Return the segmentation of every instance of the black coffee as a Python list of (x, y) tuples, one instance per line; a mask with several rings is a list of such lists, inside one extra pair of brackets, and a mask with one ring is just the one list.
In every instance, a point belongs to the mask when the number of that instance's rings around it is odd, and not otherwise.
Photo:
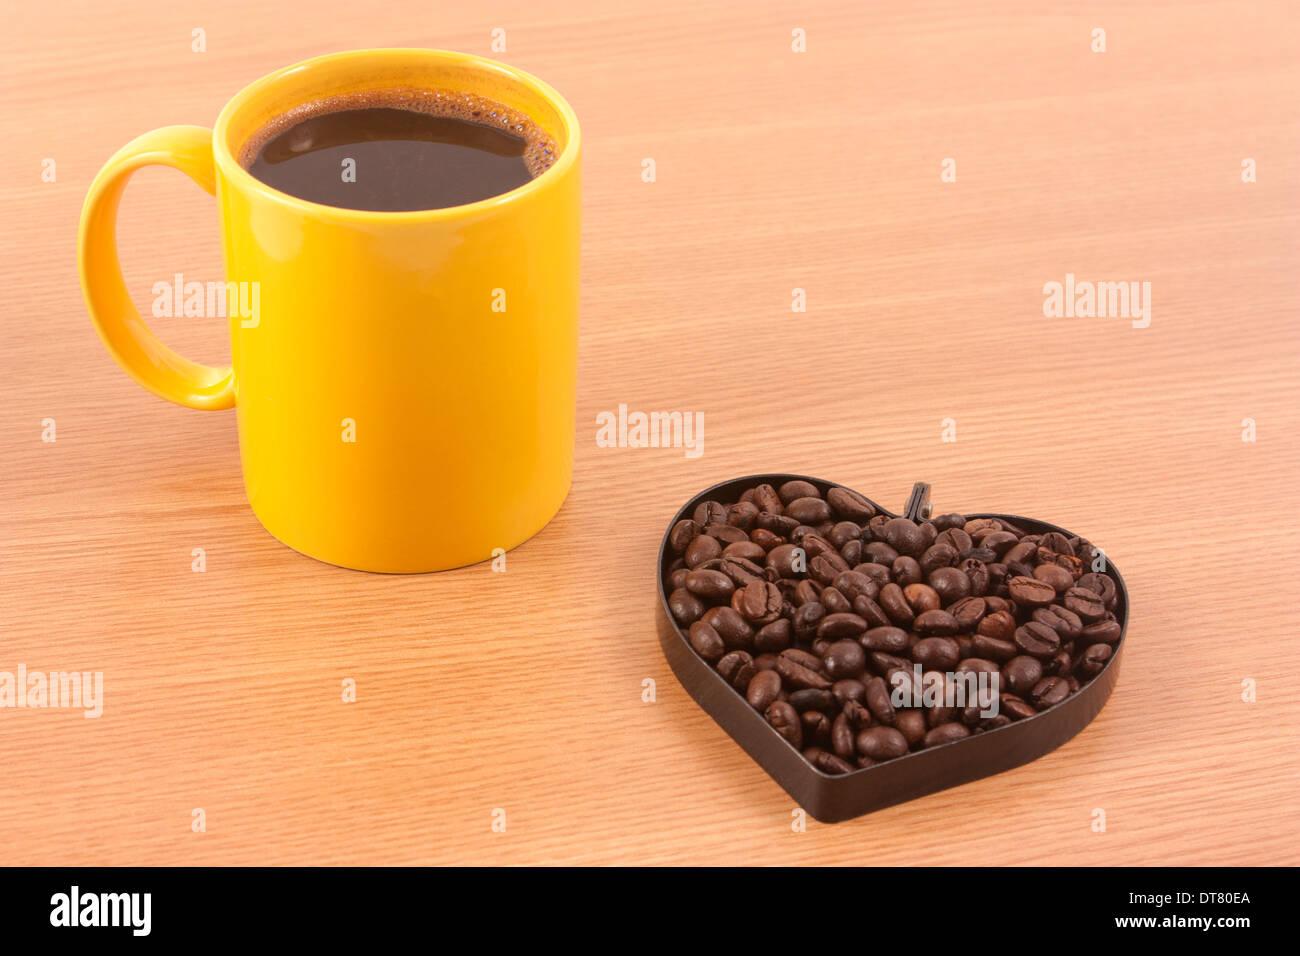
[(337, 207), (375, 211), (406, 211), (435, 209), (471, 203), (509, 192), (548, 169), (556, 155), (553, 142), (527, 116), (485, 98), (459, 93), (396, 90), (352, 94), (310, 103), (276, 119), (244, 149), (243, 163), (251, 174), (276, 189), (304, 200)]

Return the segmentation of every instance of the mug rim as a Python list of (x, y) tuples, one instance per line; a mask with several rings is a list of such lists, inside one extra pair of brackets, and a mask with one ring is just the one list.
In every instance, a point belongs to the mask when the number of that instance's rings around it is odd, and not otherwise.
[[(561, 94), (542, 80), (520, 69), (490, 58), (453, 51), (428, 48), (373, 48), (343, 51), (316, 56), (278, 69), (251, 82), (231, 98), (222, 109), (213, 128), (213, 151), (216, 165), (231, 183), (260, 197), (308, 215), (377, 223), (428, 222), (447, 220), (514, 205), (559, 179), (575, 165), (581, 144), (581, 133), (576, 114)], [(228, 140), (229, 128), (237, 112), (274, 88), (284, 77), (327, 64), (376, 57), (393, 60), (406, 58), (437, 59), (504, 76), (532, 89), (555, 109), (565, 127), (566, 142), (555, 162), (540, 175), (506, 192), (470, 203), (432, 209), (392, 211), (362, 210), (323, 204), (300, 198), (270, 186), (251, 174), (232, 154)]]

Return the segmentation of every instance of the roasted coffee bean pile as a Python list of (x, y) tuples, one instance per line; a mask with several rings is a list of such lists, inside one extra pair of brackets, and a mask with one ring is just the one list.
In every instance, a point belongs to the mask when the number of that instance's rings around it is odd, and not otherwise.
[[(1058, 533), (1028, 534), (1004, 520), (945, 514), (922, 523), (879, 515), (867, 499), (848, 489), (832, 486), (824, 495), (808, 481), (790, 480), (777, 488), (765, 483), (745, 491), (735, 503), (705, 501), (670, 530), (669, 545), (675, 558), (666, 572), (670, 611), (697, 652), (819, 770), (835, 775), (1003, 726), (1059, 704), (1103, 669), (1120, 638), (1114, 578), (1090, 570), (1095, 550), (1087, 540)], [(928, 684), (947, 675), (982, 671), (999, 678), (998, 713), (984, 717), (978, 705), (895, 708), (891, 693), (896, 682), (914, 681), (918, 663)]]

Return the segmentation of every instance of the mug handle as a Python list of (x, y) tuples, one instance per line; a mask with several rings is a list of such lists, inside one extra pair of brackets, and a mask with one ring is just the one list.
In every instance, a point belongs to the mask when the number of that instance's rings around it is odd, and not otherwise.
[(160, 128), (137, 137), (108, 160), (91, 185), (81, 214), (78, 250), (78, 263), (83, 295), (100, 338), (112, 356), (133, 379), (154, 394), (181, 405), (202, 410), (233, 408), (236, 398), (233, 368), (207, 366), (184, 358), (160, 341), (136, 310), (123, 279), (117, 250), (116, 223), (120, 200), (131, 173), (146, 165), (166, 165), (182, 171), (211, 194), (215, 195), (215, 175), (211, 129), (184, 125)]

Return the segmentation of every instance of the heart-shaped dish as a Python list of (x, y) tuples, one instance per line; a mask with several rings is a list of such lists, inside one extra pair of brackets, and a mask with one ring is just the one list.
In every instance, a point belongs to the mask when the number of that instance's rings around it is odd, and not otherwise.
[[(1119, 637), (1107, 641), (1112, 652), (1099, 670), (1064, 699), (1006, 725), (978, 729), (969, 736), (925, 747), (848, 772), (824, 773), (747, 701), (745, 693), (732, 685), (695, 648), (673, 614), (668, 583), (673, 570), (683, 567), (671, 540), (673, 529), (706, 502), (733, 503), (745, 492), (763, 483), (778, 488), (790, 481), (810, 482), (824, 499), (830, 489), (846, 487), (819, 479), (793, 474), (759, 474), (721, 482), (696, 494), (671, 518), (661, 543), (658, 568), (658, 626), (661, 645), (671, 668), (688, 692), (741, 747), (813, 817), (824, 822), (840, 821), (1019, 766), (1055, 749), (1081, 731), (1099, 712), (1116, 684), (1130, 606), (1124, 580), (1107, 558), (1104, 574), (1114, 582), (1115, 592), (1108, 614), (1119, 624)], [(1074, 540), (1079, 537), (1050, 523), (1011, 514), (965, 514), (966, 520), (999, 519), (1026, 535), (1058, 534)], [(917, 484), (904, 515), (919, 523), (929, 518), (928, 485)], [(881, 515), (892, 518), (900, 517), (850, 489), (846, 489)]]

